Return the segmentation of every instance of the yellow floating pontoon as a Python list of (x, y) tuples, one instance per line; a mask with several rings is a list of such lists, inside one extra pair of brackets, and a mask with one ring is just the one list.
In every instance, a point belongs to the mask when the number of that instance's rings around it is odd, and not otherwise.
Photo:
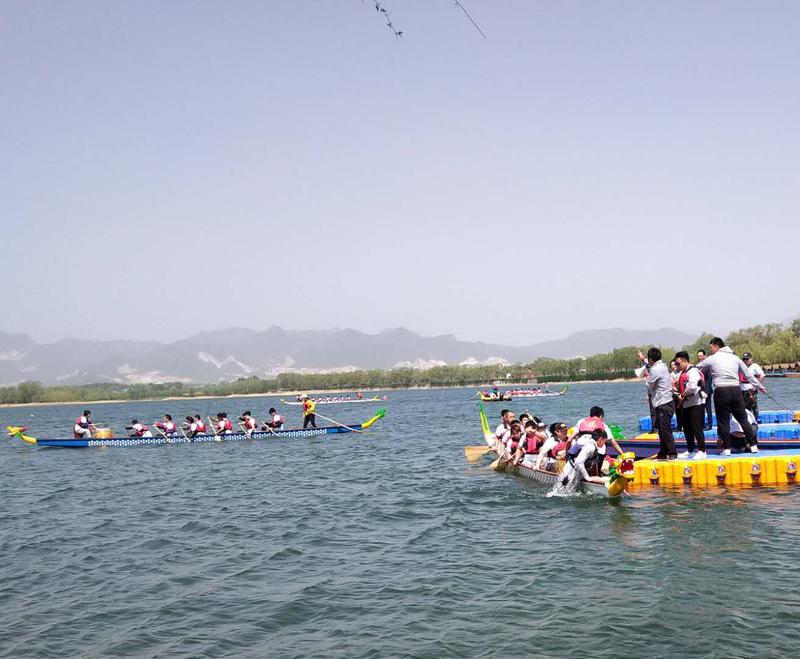
[(668, 461), (661, 461), (645, 459), (635, 463), (635, 475), (629, 486), (679, 486), (704, 487), (727, 486), (769, 486), (793, 484), (797, 481), (798, 466), (800, 466), (800, 452), (795, 450), (746, 453), (728, 456), (714, 456), (702, 460), (680, 459)]

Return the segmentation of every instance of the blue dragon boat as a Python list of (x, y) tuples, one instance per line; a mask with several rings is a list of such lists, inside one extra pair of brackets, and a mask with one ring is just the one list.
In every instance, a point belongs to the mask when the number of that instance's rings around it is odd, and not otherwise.
[(60, 438), (36, 438), (26, 434), (27, 428), (18, 426), (7, 426), (9, 436), (16, 437), (29, 444), (44, 447), (67, 447), (74, 448), (97, 447), (121, 447), (234, 441), (275, 439), (280, 438), (307, 438), (325, 435), (336, 435), (355, 432), (365, 431), (386, 415), (386, 409), (379, 409), (375, 415), (363, 423), (355, 424), (344, 424), (302, 429), (291, 429), (276, 431), (255, 431), (249, 434), (238, 432), (227, 434), (205, 434), (189, 438), (181, 434), (170, 436), (161, 435), (150, 437), (93, 437), (88, 439)]

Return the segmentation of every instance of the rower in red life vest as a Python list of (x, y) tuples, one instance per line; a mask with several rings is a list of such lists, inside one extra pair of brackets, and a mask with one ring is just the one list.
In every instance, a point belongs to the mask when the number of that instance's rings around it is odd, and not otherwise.
[(160, 422), (154, 423), (155, 427), (162, 431), (166, 436), (174, 436), (177, 432), (177, 427), (170, 414), (165, 414), (163, 418), (164, 420)]
[(247, 410), (239, 418), (239, 426), (244, 430), (245, 434), (249, 437), (256, 430), (258, 425), (256, 419), (252, 417), (251, 411)]
[(519, 421), (513, 421), (510, 425), (509, 430), (504, 441), (505, 453), (506, 456), (513, 457), (516, 453), (520, 444), (522, 436), (522, 427)]
[(131, 426), (126, 426), (125, 428), (130, 431), (129, 436), (134, 437), (152, 437), (152, 434), (148, 426), (139, 422), (136, 418), (131, 421)]
[(194, 423), (193, 423), (196, 434), (201, 434), (203, 435), (207, 433), (207, 427), (205, 423), (200, 415), (195, 415), (194, 419)]
[(94, 426), (90, 419), (91, 411), (89, 410), (84, 410), (82, 415), (77, 418), (73, 430), (74, 439), (87, 439), (91, 438)]
[(231, 421), (227, 418), (227, 414), (223, 412), (217, 414), (217, 420), (215, 424), (216, 434), (231, 434), (233, 431), (233, 427)]
[(548, 437), (545, 442), (539, 450), (535, 467), (538, 469), (553, 471), (557, 470), (557, 461), (566, 459), (567, 437), (567, 433), (568, 429), (566, 424), (562, 422), (557, 422), (550, 425)]
[(263, 429), (265, 430), (270, 429), (274, 431), (283, 430), (284, 428), (285, 419), (282, 415), (278, 414), (275, 408), (270, 408), (268, 413), (270, 417), (264, 422)]
[[(571, 441), (568, 441), (568, 449), (571, 448), (572, 443), (578, 440), (581, 436), (590, 435), (595, 429), (602, 428), (605, 432), (607, 437), (607, 441), (618, 454), (622, 454), (622, 449), (613, 437), (612, 431), (604, 421), (604, 409), (598, 406), (594, 406), (590, 409), (589, 416), (580, 420), (575, 424), (576, 432)], [(606, 449), (605, 444), (601, 449), (600, 455), (605, 455)]]
[(525, 424), (525, 435), (522, 439), (515, 455), (514, 463), (518, 464), (523, 461), (527, 462), (529, 467), (534, 465), (534, 456), (538, 456), (539, 452), (545, 443), (548, 437), (545, 423), (541, 421), (536, 423), (530, 421)]
[(206, 425), (198, 414), (194, 417), (190, 416), (185, 417), (185, 420), (182, 424), (182, 428), (188, 439), (191, 439), (200, 434), (205, 434), (206, 430)]

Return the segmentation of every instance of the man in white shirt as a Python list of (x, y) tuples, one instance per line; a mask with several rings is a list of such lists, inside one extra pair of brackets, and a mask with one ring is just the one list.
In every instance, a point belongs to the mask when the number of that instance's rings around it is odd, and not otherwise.
[(746, 448), (754, 453), (758, 452), (757, 438), (747, 422), (746, 410), (740, 387), (743, 378), (755, 387), (766, 393), (766, 389), (756, 377), (751, 375), (743, 361), (733, 353), (720, 337), (714, 337), (710, 342), (711, 355), (697, 365), (712, 382), (714, 402), (717, 418), (718, 435), (723, 444), (721, 455), (730, 455), (731, 442), (730, 423), (732, 415), (743, 428), (746, 439)]
[(651, 347), (648, 351), (646, 356), (638, 352), (639, 358), (645, 362), (648, 374), (646, 380), (651, 403), (655, 413), (655, 418), (659, 440), (659, 450), (654, 459), (667, 460), (675, 459), (677, 455), (671, 423), (674, 412), (673, 390), (670, 372), (667, 366), (661, 359), (662, 355), (661, 350), (656, 347)]
[[(752, 383), (748, 381), (740, 382), (740, 387), (746, 409), (749, 409), (757, 420), (759, 415), (758, 402), (758, 391)], [(746, 352), (742, 354), (742, 359), (750, 375), (755, 377), (759, 382), (763, 382), (765, 378), (765, 374), (762, 368), (758, 364), (754, 362), (751, 352)]]

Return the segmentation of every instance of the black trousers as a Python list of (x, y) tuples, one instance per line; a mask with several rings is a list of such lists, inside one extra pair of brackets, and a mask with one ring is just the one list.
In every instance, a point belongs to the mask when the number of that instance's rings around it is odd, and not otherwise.
[(673, 397), (673, 404), (675, 409), (676, 425), (676, 431), (683, 431), (683, 412), (682, 407), (678, 406), (679, 398), (676, 393)]
[(713, 423), (713, 410), (712, 406), (713, 402), (713, 392), (709, 390), (706, 390), (707, 397), (705, 402), (706, 420), (706, 426), (712, 427)]
[(714, 389), (714, 405), (717, 417), (718, 435), (722, 442), (724, 449), (730, 449), (731, 445), (730, 418), (734, 417), (742, 428), (745, 438), (745, 446), (757, 445), (757, 439), (751, 425), (748, 421), (741, 390), (738, 386), (727, 386)]
[(757, 422), (758, 422), (759, 413), (758, 404), (758, 392), (755, 388), (750, 390), (742, 391), (743, 398), (745, 407), (752, 412)]
[(705, 440), (703, 426), (704, 428), (705, 410), (704, 405), (701, 404), (683, 409), (683, 430), (686, 440), (688, 452), (695, 452), (695, 445), (701, 451), (706, 452)]
[(304, 416), (303, 427), (304, 429), (310, 424), (314, 428), (316, 428), (315, 415), (313, 412)]
[(671, 401), (663, 405), (658, 406), (654, 408), (657, 430), (659, 437), (659, 448), (658, 457), (663, 458), (677, 455), (671, 423), (674, 412), (674, 403)]

